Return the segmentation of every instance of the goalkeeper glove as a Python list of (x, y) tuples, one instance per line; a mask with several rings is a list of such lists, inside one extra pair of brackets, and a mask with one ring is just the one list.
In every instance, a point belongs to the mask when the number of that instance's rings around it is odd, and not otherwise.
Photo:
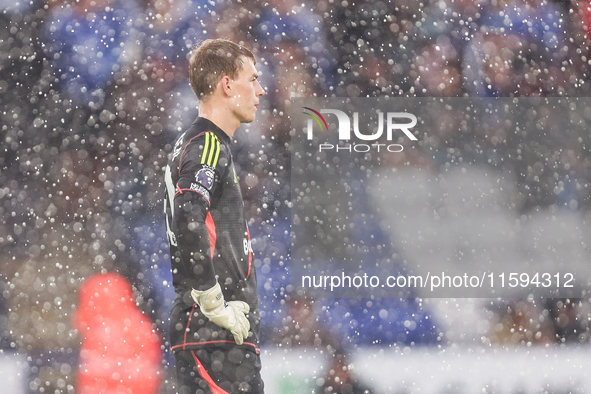
[(250, 324), (245, 315), (249, 312), (249, 306), (246, 302), (240, 301), (225, 301), (219, 283), (213, 287), (204, 291), (192, 290), (191, 295), (193, 299), (200, 307), (201, 312), (214, 323), (223, 328), (229, 330), (232, 334), (236, 343), (240, 346), (248, 335)]

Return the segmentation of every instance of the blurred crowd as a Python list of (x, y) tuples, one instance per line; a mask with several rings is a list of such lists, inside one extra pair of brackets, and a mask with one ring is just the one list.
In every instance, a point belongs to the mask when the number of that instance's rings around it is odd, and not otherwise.
[[(589, 96), (591, 7), (588, 1), (496, 0), (416, 1), (283, 0), (253, 1), (161, 0), (0, 0), (0, 149), (0, 285), (4, 294), (0, 304), (1, 349), (28, 355), (32, 373), (31, 392), (70, 392), (78, 360), (79, 339), (71, 321), (82, 281), (97, 272), (118, 272), (133, 284), (138, 306), (151, 318), (167, 352), (168, 315), (173, 295), (162, 209), (163, 172), (173, 140), (196, 118), (198, 103), (188, 83), (188, 55), (198, 40), (221, 37), (242, 43), (253, 50), (266, 94), (254, 123), (242, 126), (236, 134), (234, 153), (252, 235), (261, 299), (263, 340), (269, 345), (327, 347), (334, 355), (336, 370), (342, 372), (346, 352), (361, 345), (393, 346), (445, 343), (445, 339), (420, 299), (386, 300), (306, 300), (290, 298), (290, 100), (294, 97), (506, 97)], [(553, 205), (572, 210), (588, 209), (591, 162), (587, 153), (591, 136), (587, 133), (524, 135), (509, 135), (498, 129), (482, 129), (461, 133), (444, 126), (431, 130), (415, 148), (382, 159), (388, 165), (437, 169), (460, 160), (513, 171), (519, 178), (520, 212)], [(528, 344), (588, 340), (588, 300), (523, 301), (491, 306), (496, 331), (490, 335), (493, 343)], [(536, 326), (537, 316), (546, 314), (548, 323)], [(387, 250), (391, 241), (376, 237)]]

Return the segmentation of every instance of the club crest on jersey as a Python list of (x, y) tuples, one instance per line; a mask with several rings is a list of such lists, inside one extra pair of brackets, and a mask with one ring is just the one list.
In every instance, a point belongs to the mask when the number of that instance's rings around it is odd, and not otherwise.
[(214, 177), (215, 175), (213, 167), (205, 166), (204, 167), (198, 170), (195, 176), (196, 181), (200, 183), (202, 185), (209, 190), (210, 190), (213, 185)]

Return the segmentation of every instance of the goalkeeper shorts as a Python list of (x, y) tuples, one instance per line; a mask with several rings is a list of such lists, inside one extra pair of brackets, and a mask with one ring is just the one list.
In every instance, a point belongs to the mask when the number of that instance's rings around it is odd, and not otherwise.
[(263, 394), (263, 383), (260, 373), (261, 368), (260, 355), (250, 350), (237, 347), (233, 348), (221, 347), (209, 347), (197, 350), (184, 350), (175, 352), (177, 380), (177, 393), (182, 394)]

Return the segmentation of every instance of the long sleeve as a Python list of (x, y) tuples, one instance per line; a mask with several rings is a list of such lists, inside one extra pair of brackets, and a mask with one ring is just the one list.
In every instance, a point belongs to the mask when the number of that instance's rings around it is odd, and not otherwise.
[[(227, 171), (227, 161), (225, 149), (221, 146), (218, 138), (212, 132), (205, 132), (191, 140), (178, 155), (178, 165), (168, 169), (170, 178), (167, 182), (167, 197), (172, 200), (171, 225), (175, 247), (170, 249), (173, 254), (174, 267), (180, 275), (175, 275), (175, 281), (183, 287), (199, 290), (205, 290), (214, 286), (216, 282), (216, 274), (213, 261), (215, 255), (216, 237), (215, 225), (209, 209), (221, 187), (220, 181)], [(170, 188), (174, 188), (173, 194)]]
[(205, 290), (214, 286), (216, 282), (212, 253), (215, 247), (215, 236), (208, 233), (206, 221), (209, 211), (209, 204), (202, 195), (188, 188), (181, 192), (177, 192), (174, 201), (175, 218), (178, 236), (177, 237), (178, 249), (176, 253), (181, 260), (181, 265), (187, 286), (197, 290)]

